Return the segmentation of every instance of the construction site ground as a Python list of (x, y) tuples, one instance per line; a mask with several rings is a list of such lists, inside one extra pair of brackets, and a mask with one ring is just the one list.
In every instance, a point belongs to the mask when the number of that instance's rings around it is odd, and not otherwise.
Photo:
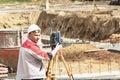
[[(71, 44), (71, 45), (67, 47), (62, 49), (61, 52), (64, 57), (65, 61), (66, 61), (69, 68), (69, 71), (73, 74), (76, 79), (116, 79), (120, 78), (119, 72), (120, 70), (120, 61), (119, 63), (120, 57), (119, 59), (120, 55), (120, 52), (117, 53), (108, 51), (104, 49), (99, 49), (94, 46), (90, 44)], [(51, 71), (54, 75), (55, 74), (60, 77), (60, 76), (66, 78), (68, 78), (67, 68), (65, 68), (65, 64), (64, 66), (62, 59), (61, 61), (60, 54), (59, 57), (56, 64), (54, 64), (58, 67), (56, 69), (52, 67)], [(66, 77), (62, 75), (67, 75), (67, 77)], [(46, 69), (47, 67), (49, 65), (46, 65)]]
[[(106, 4), (97, 3), (97, 8), (100, 9), (94, 12), (93, 8), (94, 9), (92, 4), (87, 4), (87, 5), (79, 3), (74, 3), (64, 5), (58, 4), (51, 4), (50, 7), (51, 9), (47, 11), (49, 13), (45, 13), (45, 5), (41, 6), (37, 4), (32, 4), (23, 3), (22, 5), (18, 3), (12, 4), (1, 4), (0, 7), (0, 28), (3, 29), (10, 29), (8, 28), (16, 29), (27, 28), (31, 23), (40, 25), (41, 28), (43, 33), (41, 34), (48, 34), (50, 33), (50, 29), (56, 26), (56, 28), (60, 29), (62, 33), (63, 34), (61, 35), (66, 34), (65, 37), (76, 38), (75, 34), (78, 35), (76, 40), (81, 39), (79, 40), (89, 39), (101, 42), (102, 43), (115, 43), (120, 44), (120, 10), (119, 6), (109, 6), (107, 5), (108, 1)], [(119, 73), (120, 75), (120, 54), (119, 50), (118, 52), (111, 51), (104, 49), (100, 49), (95, 46), (96, 45), (88, 44), (72, 44), (72, 45), (65, 47), (63, 47), (63, 49), (61, 51), (65, 59), (65, 60), (70, 68), (70, 70), (72, 73), (73, 74), (82, 74), (81, 78), (85, 78), (86, 76), (91, 79), (95, 77), (95, 78), (97, 78), (101, 79), (100, 75), (103, 74), (105, 74), (101, 76), (104, 78), (110, 79), (109, 78), (119, 79), (120, 77)], [(85, 23), (90, 23), (87, 25), (92, 25), (94, 24), (90, 22), (92, 17), (98, 16), (100, 16), (96, 18), (92, 18), (92, 20), (94, 19), (98, 19), (101, 21), (98, 25), (99, 25), (98, 29), (100, 29), (102, 30), (100, 31), (102, 32), (94, 31), (98, 36), (94, 36), (94, 38), (92, 38), (93, 34), (92, 31), (89, 26), (86, 27), (86, 30), (88, 29), (90, 33), (90, 36), (87, 32), (87, 30), (85, 33), (79, 32), (80, 29), (76, 27), (72, 27), (75, 25), (79, 26), (76, 24), (72, 25), (71, 22), (72, 21), (73, 21), (72, 23), (74, 23), (78, 20), (74, 20), (74, 18), (77, 19), (73, 14), (79, 14), (80, 18), (81, 21), (83, 17), (90, 15), (89, 18), (84, 18), (84, 20), (88, 20), (89, 21)], [(67, 75), (66, 70), (60, 59), (59, 59), (57, 63), (57, 70), (56, 74), (60, 76), (61, 75)], [(63, 18), (57, 16), (57, 19), (54, 18), (52, 24), (50, 18), (52, 18), (56, 16), (56, 12), (58, 16), (59, 15), (63, 16), (67, 24), (67, 25), (64, 24), (64, 26), (71, 25), (66, 28), (62, 28), (60, 27), (62, 23), (62, 22), (59, 22), (59, 19), (63, 19), (61, 20), (64, 22)], [(71, 13), (73, 15), (72, 18), (73, 20), (67, 22), (68, 20), (72, 19), (70, 17)], [(101, 24), (101, 22), (107, 22), (109, 23), (104, 24), (104, 26), (99, 24)], [(74, 36), (70, 32), (72, 28)], [(102, 73), (105, 72), (112, 73), (107, 75), (104, 75), (108, 73)], [(107, 26), (107, 28), (104, 28), (101, 29), (101, 26), (103, 27)], [(93, 72), (94, 73), (97, 73), (93, 75), (94, 77), (91, 77)], [(108, 21), (105, 20), (105, 17), (107, 17)], [(91, 75), (82, 75), (83, 74), (91, 74)], [(39, 16), (41, 12), (43, 16)], [(112, 30), (110, 34), (108, 30)], [(68, 16), (69, 16), (67, 19), (64, 17)], [(48, 61), (45, 66), (46, 66), (47, 69), (47, 65)], [(88, 13), (88, 12), (93, 12), (89, 14)], [(113, 21), (115, 22), (112, 24), (111, 23)], [(109, 27), (111, 25), (114, 25), (111, 27)], [(101, 40), (97, 40), (98, 38)], [(93, 28), (97, 29), (96, 27)], [(68, 32), (69, 33), (64, 33), (66, 32)], [(108, 19), (111, 18), (111, 20)], [(56, 23), (53, 22), (57, 21), (56, 22)], [(82, 28), (81, 28), (82, 30), (84, 29)], [(80, 33), (81, 36), (79, 36)], [(79, 77), (81, 76), (79, 75), (78, 75)], [(40, 22), (38, 21), (41, 20)], [(99, 34), (96, 33), (98, 32)], [(85, 38), (82, 37), (84, 37), (85, 35)], [(115, 70), (115, 74), (114, 72)]]

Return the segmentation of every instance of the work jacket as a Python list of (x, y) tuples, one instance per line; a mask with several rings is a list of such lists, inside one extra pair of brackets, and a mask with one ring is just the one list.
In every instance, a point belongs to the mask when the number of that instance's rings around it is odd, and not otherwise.
[(19, 51), (19, 56), (17, 70), (17, 75), (16, 80), (27, 79), (31, 79), (44, 78), (46, 77), (45, 73), (45, 69), (43, 64), (43, 60), (49, 60), (48, 54), (47, 53), (42, 51), (40, 47), (35, 43), (34, 43), (30, 40), (26, 40), (22, 45)]

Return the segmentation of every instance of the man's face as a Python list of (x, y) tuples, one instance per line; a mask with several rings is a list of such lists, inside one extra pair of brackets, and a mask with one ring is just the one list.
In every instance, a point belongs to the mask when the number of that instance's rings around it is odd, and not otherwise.
[(40, 38), (40, 30), (38, 30), (30, 32), (28, 38), (29, 36), (29, 39), (35, 43), (37, 43)]

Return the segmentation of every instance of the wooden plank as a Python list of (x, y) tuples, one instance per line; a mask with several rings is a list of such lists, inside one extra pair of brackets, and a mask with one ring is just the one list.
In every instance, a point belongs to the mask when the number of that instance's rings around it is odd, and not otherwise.
[(89, 50), (83, 52), (89, 53), (87, 52), (94, 52), (106, 50), (108, 49), (92, 49), (94, 50)]

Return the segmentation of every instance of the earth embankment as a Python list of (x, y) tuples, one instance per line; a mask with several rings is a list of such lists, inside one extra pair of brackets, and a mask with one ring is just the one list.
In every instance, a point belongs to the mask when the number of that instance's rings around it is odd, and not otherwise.
[(41, 12), (40, 16), (39, 16), (37, 24), (41, 26), (42, 30), (44, 31), (48, 30), (46, 34), (49, 34), (49, 30), (52, 29), (56, 28), (56, 29), (60, 30), (63, 35), (67, 37), (74, 38), (78, 38), (88, 40), (100, 40), (108, 38), (109, 36), (115, 33), (116, 33), (120, 32), (120, 18), (118, 17), (111, 16), (111, 15), (106, 12), (105, 14), (103, 13), (104, 14), (99, 13), (101, 14), (91, 14), (91, 12), (90, 11), (82, 12), (60, 12), (52, 13), (48, 13), (44, 11), (42, 12)]
[[(61, 31), (61, 34), (66, 37), (73, 38), (77, 38), (85, 40), (91, 40), (98, 41), (106, 39), (111, 37), (112, 34), (116, 34), (118, 36), (120, 32), (120, 11), (118, 7), (114, 6), (100, 5), (96, 5), (97, 10), (93, 10), (93, 6), (91, 5), (72, 4), (67, 5), (51, 5), (50, 8), (51, 6), (50, 10), (46, 10), (42, 7), (39, 6), (41, 5), (34, 5), (30, 4), (28, 5), (24, 4), (22, 5), (18, 4), (16, 5), (8, 5), (3, 9), (1, 10), (0, 19), (0, 28), (6, 28), (4, 29), (11, 28), (22, 28), (20, 27), (26, 28), (31, 24), (37, 24), (41, 27), (43, 35), (44, 34), (49, 34), (51, 30), (52, 29), (56, 28)], [(18, 9), (20, 10), (17, 10)], [(6, 12), (7, 11), (9, 12)]]

